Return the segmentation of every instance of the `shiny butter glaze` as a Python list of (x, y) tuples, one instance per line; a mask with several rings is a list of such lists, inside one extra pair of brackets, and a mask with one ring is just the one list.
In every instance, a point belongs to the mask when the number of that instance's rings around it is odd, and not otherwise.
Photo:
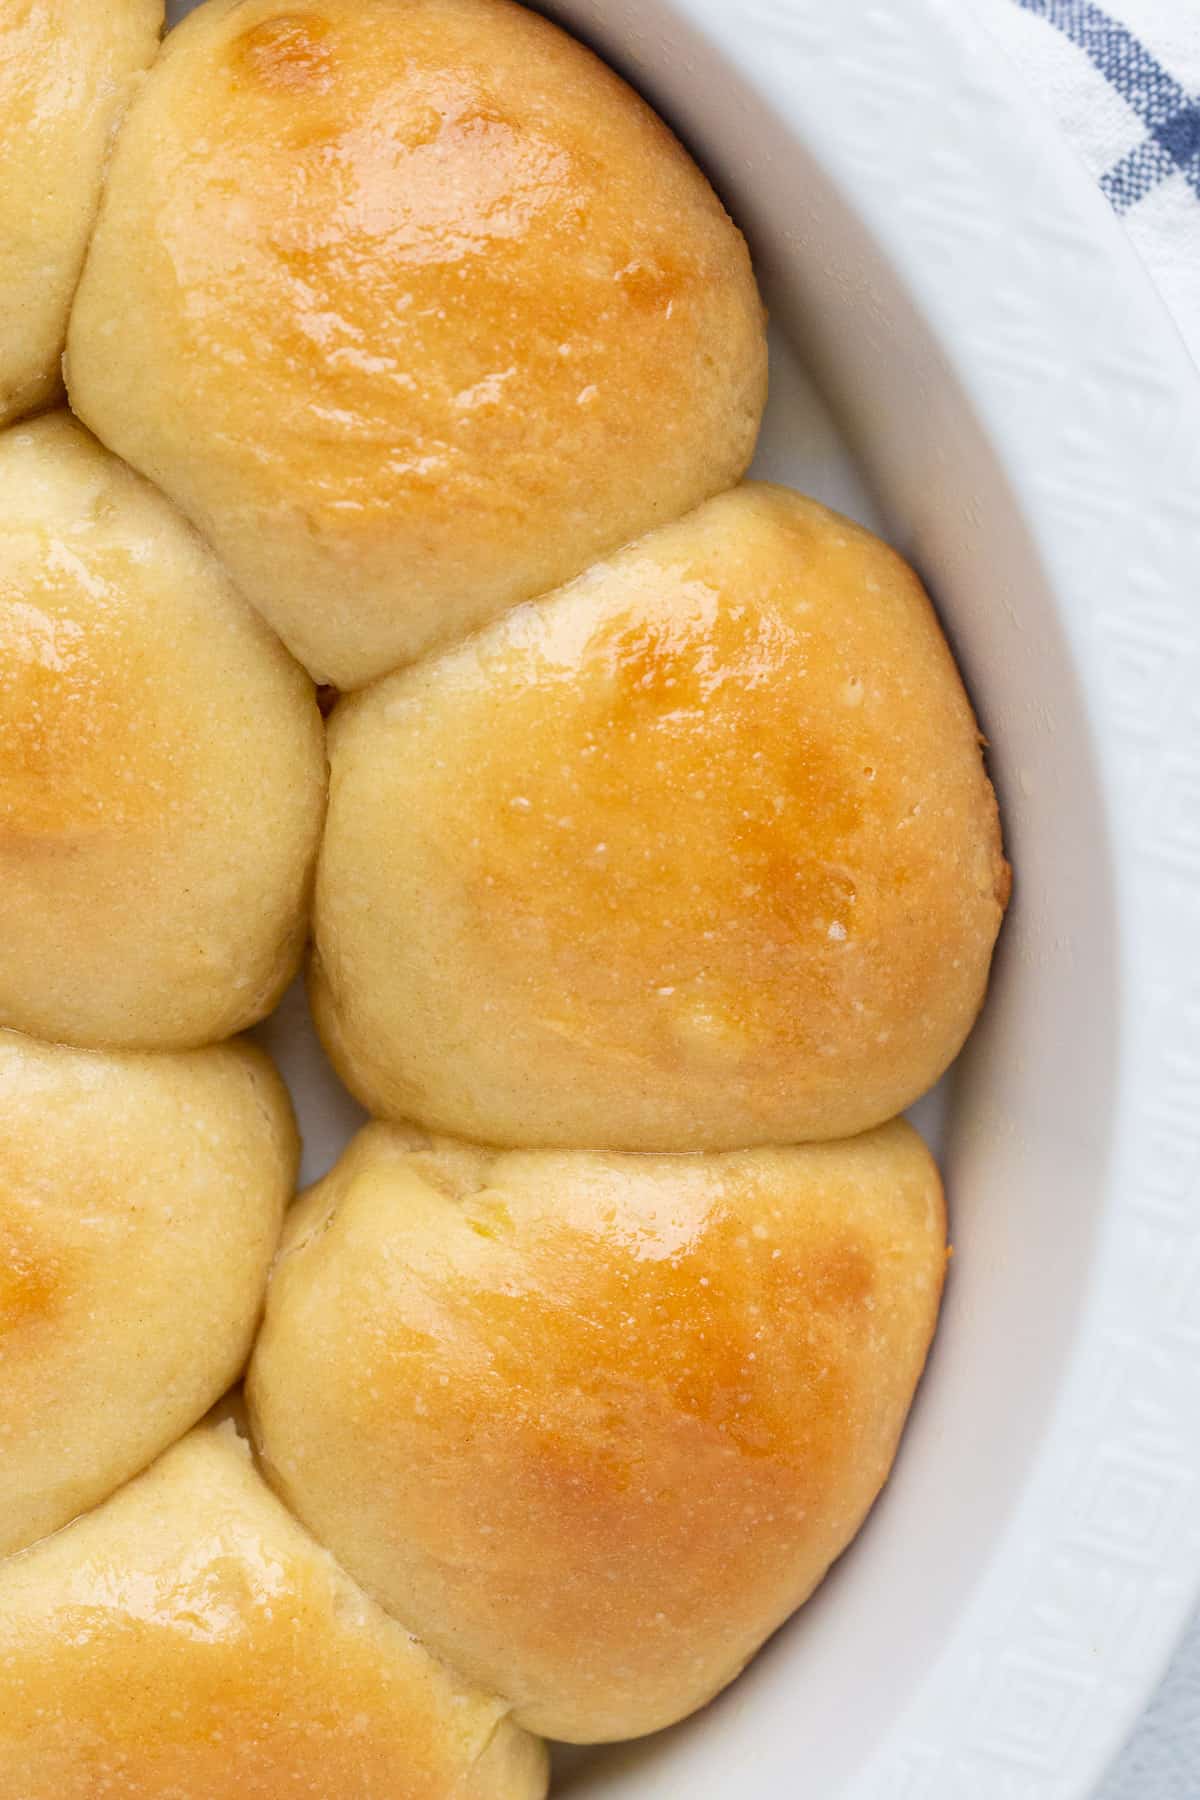
[(228, 1425), (200, 1428), (101, 1508), (31, 1550), (0, 1564), (0, 1785), (15, 1800), (277, 1800), (316, 1796), (321, 1800), (537, 1800), (545, 1791), (544, 1752), (506, 1721), (504, 1706), (454, 1677), (374, 1607), (271, 1497), (253, 1470), (248, 1452)]
[(803, 1599), (853, 1534), (886, 1475), (934, 1324), (944, 1265), (944, 1220), (938, 1176), (919, 1138), (896, 1124), (849, 1144), (678, 1158), (480, 1151), (381, 1126), (370, 1127), (292, 1217), (251, 1371), (249, 1396), (269, 1475), (298, 1514), (368, 1588), (451, 1663), (512, 1699), (523, 1722), (550, 1735), (585, 1740), (635, 1736), (684, 1715), (732, 1677), (765, 1636)]
[(331, 0), (315, 7), (211, 0), (174, 35), (122, 133), (71, 331), (70, 382), (74, 405), (103, 438), (172, 494), (218, 547), (238, 582), (318, 677), (353, 686), (574, 574), (603, 552), (735, 481), (750, 458), (766, 388), (762, 316), (745, 247), (703, 178), (650, 110), (580, 46), (534, 14), (500, 0)]
[(318, 875), (315, 988), (320, 1022), (344, 1077), (372, 1109), (490, 1141), (675, 1149), (839, 1135), (868, 1127), (899, 1111), (935, 1080), (960, 1046), (980, 1004), (1008, 886), (996, 810), (969, 704), (927, 598), (907, 565), (864, 530), (784, 490), (749, 485), (698, 510), (426, 668), (401, 674), (339, 707), (331, 728), (332, 807)]
[[(141, 624), (130, 613), (127, 594), (139, 575), (129, 551), (113, 548), (73, 548), (69, 542), (33, 527), (22, 533), (4, 532), (0, 590), (0, 846), (10, 854), (71, 845), (90, 836), (144, 831), (178, 803), (179, 777), (185, 767), (184, 740), (163, 715), (160, 686), (143, 653)], [(86, 597), (86, 621), (79, 616), (81, 595)]]

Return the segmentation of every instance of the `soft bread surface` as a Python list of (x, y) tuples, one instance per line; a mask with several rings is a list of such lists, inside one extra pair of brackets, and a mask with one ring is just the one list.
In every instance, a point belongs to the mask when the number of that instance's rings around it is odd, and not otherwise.
[(136, 76), (153, 59), (163, 18), (163, 0), (5, 0), (0, 10), (0, 349), (0, 426), (61, 394), (61, 361), (70, 306), (99, 200), (104, 159), (118, 119), (133, 90)]
[[(287, 1094), (264, 1053), (243, 1043), (169, 1056), (119, 1055), (50, 1046), (0, 1030), (0, 1557), (29, 1544), (107, 1496), (193, 1425), (238, 1376), (250, 1348), (286, 1203), (293, 1192), (300, 1150)], [(10, 1767), (0, 1753), (0, 1793), (26, 1800), (33, 1791), (7, 1785)]]
[(545, 20), (504, 0), (210, 0), (173, 33), (122, 129), (71, 325), (67, 370), (73, 406), (101, 438), (170, 493), (219, 551), (238, 584), (318, 679), (353, 687), (575, 575), (597, 556), (732, 484), (749, 462), (766, 392), (763, 318), (745, 245), (701, 174), (649, 107), (588, 52)]
[(301, 1519), (364, 1585), (451, 1665), (510, 1699), (520, 1722), (549, 1736), (585, 1742), (639, 1735), (684, 1716), (733, 1678), (766, 1636), (804, 1599), (853, 1536), (887, 1475), (935, 1322), (946, 1256), (939, 1176), (920, 1138), (901, 1121), (850, 1143), (688, 1158), (487, 1151), (371, 1125), (290, 1217), (247, 1387), (266, 1472)]
[(287, 1514), (255, 1473), (248, 1450), (229, 1422), (201, 1427), (97, 1511), (19, 1557), (0, 1564), (0, 1789), (8, 1800), (309, 1800), (537, 1800), (545, 1791), (544, 1750), (509, 1722), (504, 1705), (450, 1674), (373, 1604)]
[(254, 1022), (273, 1007), (300, 958), (325, 793), (324, 742), (314, 689), (174, 508), (61, 413), (0, 434), (0, 1026), (94, 1047), (175, 1048), (222, 1038)]
[(751, 484), (711, 502), (427, 665), (399, 673), (339, 705), (330, 728), (331, 806), (318, 870), (313, 991), (318, 1025), (343, 1079), (371, 1111), (491, 1143), (642, 1149), (720, 1148), (848, 1135), (894, 1116), (936, 1080), (960, 1048), (981, 1003), (1009, 879), (971, 707), (927, 597), (910, 569), (871, 533), (787, 490)]

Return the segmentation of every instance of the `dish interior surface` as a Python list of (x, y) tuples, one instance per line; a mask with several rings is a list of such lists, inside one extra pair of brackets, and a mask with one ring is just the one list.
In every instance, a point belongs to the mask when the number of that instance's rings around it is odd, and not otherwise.
[[(1105, 1214), (1118, 1002), (1111, 858), (1080, 674), (1000, 454), (948, 365), (935, 333), (863, 223), (794, 130), (739, 78), (682, 15), (657, 0), (568, 0), (543, 9), (588, 40), (648, 95), (703, 163), (751, 245), (772, 315), (772, 393), (755, 473), (796, 486), (880, 531), (914, 562), (931, 589), (986, 733), (1016, 883), (984, 1017), (959, 1065), (914, 1116), (932, 1140), (946, 1179), (955, 1252), (941, 1326), (894, 1475), (863, 1534), (819, 1592), (732, 1688), (700, 1716), (652, 1740), (563, 1759), (559, 1787), (574, 1794), (726, 1795), (738, 1792), (767, 1740), (776, 1745), (761, 1800), (786, 1792), (784, 1768), (808, 1794), (847, 1795), (951, 1633), (1034, 1466), (1075, 1337)], [(277, 1056), (296, 1103), (305, 1140), (305, 1181), (328, 1168), (363, 1116), (323, 1063), (298, 986), (259, 1034)], [(798, 28), (816, 6), (793, 6)]]

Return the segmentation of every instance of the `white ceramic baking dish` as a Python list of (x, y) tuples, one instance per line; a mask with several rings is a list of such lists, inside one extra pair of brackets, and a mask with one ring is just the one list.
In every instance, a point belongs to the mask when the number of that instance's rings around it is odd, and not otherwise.
[[(964, 0), (558, 0), (546, 9), (595, 45), (655, 101), (700, 157), (750, 238), (774, 316), (774, 392), (760, 467), (884, 528), (931, 584), (990, 740), (1017, 883), (985, 1020), (926, 1120), (938, 1137), (950, 1192), (956, 1253), (942, 1327), (895, 1476), (860, 1540), (813, 1601), (716, 1705), (672, 1733), (564, 1765), (560, 1785), (573, 1794), (645, 1800), (1084, 1800), (1162, 1669), (1200, 1578), (1200, 1194), (1200, 714), (1200, 406), (1195, 373), (1100, 198), (1023, 96)], [(310, 1175), (329, 1163), (356, 1112), (320, 1066), (294, 996), (268, 1031), (300, 1099)]]

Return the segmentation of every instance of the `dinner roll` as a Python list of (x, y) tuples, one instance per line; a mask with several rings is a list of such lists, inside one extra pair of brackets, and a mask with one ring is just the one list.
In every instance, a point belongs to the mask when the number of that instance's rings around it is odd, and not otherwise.
[(99, 199), (103, 165), (111, 136), (140, 71), (152, 61), (163, 19), (163, 0), (10, 0), (0, 8), (0, 345), (0, 425), (53, 399), (61, 390), (61, 361), (69, 311)]
[[(0, 1030), (0, 1556), (29, 1544), (104, 1498), (192, 1425), (237, 1378), (249, 1351), (286, 1202), (293, 1192), (299, 1145), (286, 1092), (264, 1053), (243, 1043), (169, 1056), (100, 1053), (53, 1046)], [(9, 1766), (0, 1754), (0, 1792), (26, 1795), (5, 1785)]]
[(651, 110), (595, 57), (540, 16), (499, 0), (207, 0), (172, 36), (122, 130), (71, 326), (67, 369), (73, 405), (99, 436), (171, 495), (219, 551), (237, 582), (319, 680), (355, 687), (576, 574), (594, 558), (732, 484), (750, 460), (765, 395), (764, 321), (744, 242), (699, 171)]
[(333, 718), (331, 810), (317, 878), (314, 1004), (324, 1039), (345, 1081), (371, 1111), (492, 1143), (639, 1149), (721, 1148), (849, 1135), (895, 1115), (935, 1081), (960, 1047), (981, 1003), (1008, 885), (995, 804), (970, 706), (928, 600), (910, 568), (866, 530), (785, 489), (747, 485), (652, 535), (543, 601), (517, 610), (456, 650), (342, 702)]
[(324, 806), (325, 768), (322, 725), (312, 684), (236, 592), (213, 558), (168, 502), (103, 450), (63, 413), (0, 435), (0, 1026), (89, 1046), (180, 1048), (229, 1035), (269, 1012), (295, 969), (306, 933), (308, 892)]
[(854, 1535), (888, 1473), (935, 1322), (946, 1252), (939, 1176), (920, 1138), (902, 1122), (846, 1143), (679, 1158), (480, 1150), (384, 1125), (369, 1126), (293, 1214), (274, 1273), (247, 1389), (266, 1473), (302, 1520), (368, 1590), (455, 1668), (511, 1700), (520, 1723), (559, 1739), (592, 1742), (645, 1734), (694, 1710), (734, 1677), (770, 1632), (803, 1601)]
[(229, 1422), (200, 1427), (100, 1509), (0, 1568), (0, 1781), (11, 1800), (297, 1800), (535, 1800), (545, 1792), (544, 1750), (509, 1721), (505, 1704), (468, 1687), (383, 1614), (287, 1514), (256, 1475), (247, 1449)]

